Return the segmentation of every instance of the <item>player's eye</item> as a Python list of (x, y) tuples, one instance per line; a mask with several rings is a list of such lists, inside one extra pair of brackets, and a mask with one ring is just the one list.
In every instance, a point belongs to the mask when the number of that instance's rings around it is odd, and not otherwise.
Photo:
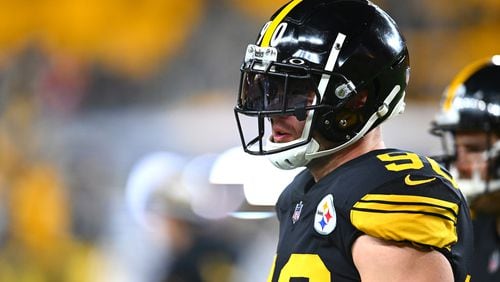
[(465, 148), (467, 152), (472, 153), (481, 153), (485, 151), (486, 150), (485, 146), (480, 145), (476, 144), (472, 144), (474, 145), (467, 145)]

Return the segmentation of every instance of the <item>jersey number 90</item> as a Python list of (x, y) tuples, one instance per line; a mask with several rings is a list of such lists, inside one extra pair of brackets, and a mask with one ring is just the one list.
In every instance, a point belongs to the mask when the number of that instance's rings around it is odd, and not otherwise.
[[(307, 278), (309, 282), (318, 282), (329, 281), (331, 280), (331, 276), (330, 272), (325, 265), (321, 259), (317, 254), (292, 254), (287, 262), (281, 270), (279, 274), (278, 282), (289, 282), (291, 278)], [(268, 282), (271, 282), (276, 262), (276, 256), (268, 280)]]

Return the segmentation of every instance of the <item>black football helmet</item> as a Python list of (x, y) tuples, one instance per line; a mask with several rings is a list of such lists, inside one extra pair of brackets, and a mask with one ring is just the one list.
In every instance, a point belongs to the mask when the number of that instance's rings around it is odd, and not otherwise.
[(456, 132), (485, 132), (490, 137), (495, 136), (500, 137), (500, 54), (487, 58), (481, 59), (470, 64), (459, 72), (443, 93), (441, 109), (431, 124), (431, 133), (441, 137), (444, 153), (441, 158), (455, 176), (463, 193), (469, 197), (474, 197), (486, 192), (500, 189), (500, 141), (493, 142), (489, 141), (483, 154), (488, 167), (487, 170), (488, 174), (486, 179), (480, 179), (478, 172), (470, 179), (463, 179), (459, 177), (453, 164), (457, 155), (454, 141)]
[[(360, 0), (293, 0), (279, 9), (263, 27), (255, 43), (248, 45), (242, 66), (238, 100), (234, 110), (243, 148), (248, 153), (256, 155), (267, 155), (276, 166), (283, 169), (291, 169), (305, 165), (312, 159), (339, 151), (354, 143), (386, 119), (403, 111), (405, 91), (409, 77), (409, 57), (405, 40), (391, 17), (371, 2)], [(305, 123), (301, 138), (290, 142), (282, 143), (273, 142), (269, 120), (275, 117), (292, 115)], [(362, 107), (354, 109), (347, 105), (361, 93), (366, 94), (366, 101)], [(313, 131), (335, 144), (327, 148), (320, 148), (320, 144), (313, 137)]]

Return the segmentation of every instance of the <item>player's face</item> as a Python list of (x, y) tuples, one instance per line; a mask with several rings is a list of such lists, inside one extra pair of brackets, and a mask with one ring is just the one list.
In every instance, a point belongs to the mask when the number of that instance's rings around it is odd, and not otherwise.
[(275, 117), (271, 118), (272, 128), (272, 136), (273, 142), (278, 143), (283, 143), (292, 141), (297, 139), (301, 137), (302, 133), (305, 123), (305, 121), (299, 121), (295, 116), (291, 115)]
[[(284, 143), (292, 141), (300, 138), (302, 135), (306, 120), (299, 120), (296, 116), (292, 115), (282, 115), (280, 116), (275, 116), (271, 118), (272, 132), (272, 141), (276, 143)], [(302, 96), (306, 98), (306, 105), (312, 105), (314, 98), (314, 92), (306, 94)]]
[(457, 153), (457, 158), (455, 165), (461, 178), (469, 179), (478, 173), (482, 180), (487, 178), (487, 159), (486, 152), (488, 148), (488, 144), (493, 144), (495, 140), (491, 140), (488, 142), (488, 137), (486, 133), (482, 132), (458, 132), (455, 137), (455, 142)]

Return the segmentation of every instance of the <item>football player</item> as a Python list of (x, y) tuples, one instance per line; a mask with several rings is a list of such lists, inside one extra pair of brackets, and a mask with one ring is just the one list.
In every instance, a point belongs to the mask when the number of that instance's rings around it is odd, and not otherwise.
[(446, 153), (443, 159), (448, 161), (452, 174), (456, 176), (457, 183), (469, 202), (472, 211), (474, 231), (474, 256), (471, 272), (475, 281), (500, 281), (500, 160), (499, 156), (500, 148), (500, 56), (497, 55), (473, 62), (467, 66), (457, 75), (444, 92), (441, 110), (433, 122), (432, 133), (441, 136)]
[(434, 160), (409, 151), (385, 148), (379, 124), (403, 111), (405, 91), (409, 77), (409, 56), (405, 41), (392, 18), (372, 2), (361, 0), (293, 0), (281, 7), (262, 28), (255, 43), (248, 45), (242, 66), (238, 100), (234, 110), (243, 148), (248, 154), (267, 155), (273, 164), (282, 169), (306, 167), (281, 194), (275, 206), (280, 226), (278, 247), (267, 281), (469, 281), (469, 257), (472, 247), (472, 226), (466, 201), (450, 174)]

